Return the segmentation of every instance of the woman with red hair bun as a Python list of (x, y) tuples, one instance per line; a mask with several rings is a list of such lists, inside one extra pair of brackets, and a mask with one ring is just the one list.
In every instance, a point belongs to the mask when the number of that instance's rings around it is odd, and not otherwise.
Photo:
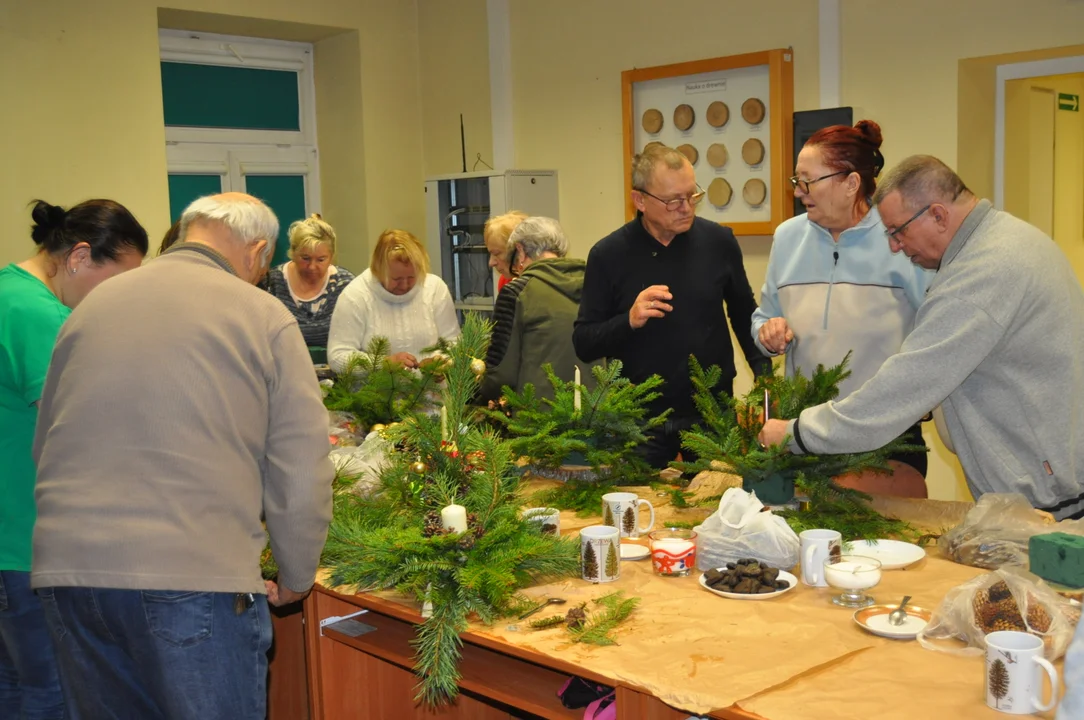
[[(791, 183), (806, 212), (782, 223), (776, 230), (759, 306), (753, 316), (752, 335), (761, 351), (769, 357), (786, 354), (786, 372), (789, 377), (800, 370), (808, 376), (818, 365), (835, 366), (850, 352), (850, 377), (841, 384), (838, 400), (843, 399), (876, 373), (882, 362), (898, 351), (910, 329), (933, 274), (912, 264), (905, 255), (891, 252), (886, 229), (870, 200), (885, 161), (880, 149), (883, 138), (878, 123), (863, 119), (853, 127), (838, 125), (821, 129), (808, 140), (800, 151)], [(867, 492), (925, 497), (926, 452), (918, 452), (893, 458), (894, 475), (862, 477), (843, 483)], [(923, 445), (920, 424), (905, 434), (914, 444)]]

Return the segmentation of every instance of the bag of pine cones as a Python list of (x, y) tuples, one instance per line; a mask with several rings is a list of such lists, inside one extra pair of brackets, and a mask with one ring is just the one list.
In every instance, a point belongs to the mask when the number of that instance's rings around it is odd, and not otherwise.
[[(977, 655), (985, 652), (985, 636), (992, 632), (1006, 630), (1028, 632), (1043, 639), (1046, 659), (1053, 661), (1064, 654), (1072, 638), (1081, 613), (1068, 600), (1050, 589), (1042, 579), (1019, 568), (1005, 567), (980, 576), (950, 590), (927, 626), (917, 637), (922, 647), (956, 654)], [(940, 642), (949, 639), (962, 640), (968, 645), (964, 648)]]

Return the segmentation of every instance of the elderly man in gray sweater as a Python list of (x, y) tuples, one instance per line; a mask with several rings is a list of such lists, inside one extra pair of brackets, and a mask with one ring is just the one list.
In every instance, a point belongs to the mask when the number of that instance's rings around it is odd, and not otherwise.
[(886, 360), (874, 377), (846, 399), (809, 408), (792, 421), (770, 420), (761, 432), (760, 441), (771, 446), (789, 438), (788, 448), (795, 453), (841, 453), (871, 450), (884, 445), (940, 404), (950, 437), (974, 497), (990, 492), (1020, 492), (1034, 505), (1062, 519), (1084, 517), (1084, 292), (1067, 259), (1054, 242), (1038, 229), (976, 198), (947, 165), (928, 155), (907, 158), (883, 180), (874, 197), (894, 251), (902, 251), (921, 267), (938, 270), (899, 353)]
[[(78, 307), (60, 332), (42, 395), (34, 453), (39, 468), (31, 582), (41, 596), (60, 664), (61, 683), (74, 718), (213, 718), (251, 720), (265, 717), (267, 656), (272, 637), (268, 602), (278, 605), (300, 599), (312, 586), (331, 514), (331, 466), (325, 412), (313, 367), (296, 320), (279, 300), (253, 286), (271, 258), (279, 223), (269, 208), (251, 196), (233, 193), (197, 199), (181, 216), (181, 242), (155, 261), (101, 286)], [(277, 583), (264, 584), (258, 565), (265, 538), (263, 517), (280, 570)]]

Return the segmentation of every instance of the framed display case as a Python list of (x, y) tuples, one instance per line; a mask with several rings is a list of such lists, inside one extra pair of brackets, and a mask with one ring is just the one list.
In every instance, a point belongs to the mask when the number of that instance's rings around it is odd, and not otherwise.
[(519, 210), (528, 214), (558, 218), (557, 172), (553, 170), (530, 171), (524, 170), (511, 170), (503, 172), (468, 173), (431, 177), (425, 182), (427, 226), (425, 244), (430, 257), (431, 272), (440, 276), (447, 283), (457, 310), (461, 313), (467, 310), (492, 312), (496, 294), (498, 275), (488, 265), (489, 259), (483, 236), (484, 223), (491, 217), (513, 210)]
[(737, 235), (771, 235), (778, 224), (794, 214), (789, 179), (793, 172), (793, 52), (787, 48), (626, 71), (622, 73), (623, 137), (624, 142), (626, 219), (634, 218), (629, 170), (633, 156), (652, 142), (671, 146), (685, 154), (693, 165), (699, 185), (708, 193), (697, 214), (731, 227)]

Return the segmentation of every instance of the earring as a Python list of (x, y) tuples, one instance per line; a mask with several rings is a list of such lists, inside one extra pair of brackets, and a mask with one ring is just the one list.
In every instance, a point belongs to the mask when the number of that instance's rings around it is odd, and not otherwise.
[(70, 274), (74, 276), (77, 272), (77, 268), (71, 268), (70, 270)]

